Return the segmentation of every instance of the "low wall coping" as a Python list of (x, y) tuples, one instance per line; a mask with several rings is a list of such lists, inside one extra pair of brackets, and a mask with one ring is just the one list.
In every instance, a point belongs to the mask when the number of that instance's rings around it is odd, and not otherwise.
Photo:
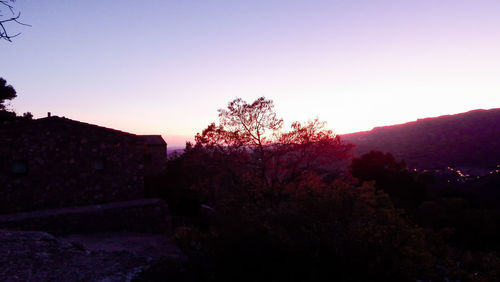
[(27, 220), (28, 219), (39, 218), (62, 215), (71, 214), (89, 213), (118, 208), (153, 205), (161, 203), (166, 204), (165, 202), (159, 199), (139, 199), (139, 200), (105, 203), (104, 204), (70, 207), (54, 209), (36, 210), (37, 211), (15, 213), (11, 214), (0, 215), (0, 224), (3, 223)]

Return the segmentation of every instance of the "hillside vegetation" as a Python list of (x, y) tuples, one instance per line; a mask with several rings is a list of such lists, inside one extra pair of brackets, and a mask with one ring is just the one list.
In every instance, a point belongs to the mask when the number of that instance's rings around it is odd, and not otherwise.
[(492, 109), (490, 110), (476, 110), (464, 113), (423, 119), (403, 124), (375, 128), (369, 131), (343, 135), (343, 140), (356, 145), (355, 154), (361, 155), (373, 150), (392, 153), (396, 158), (405, 160), (410, 168), (440, 169), (448, 166), (466, 168), (493, 169), (500, 161), (500, 109)]
[[(189, 258), (188, 273), (197, 281), (500, 281), (499, 241), (500, 215), (497, 202), (485, 201), (475, 190), (492, 191), (499, 173), (477, 178), (470, 182), (456, 173), (443, 175), (429, 171), (408, 170), (404, 162), (385, 152), (372, 152), (352, 159), (351, 145), (339, 138), (320, 121), (294, 122), (290, 131), (282, 132), (283, 120), (275, 114), (273, 102), (262, 97), (251, 103), (238, 99), (231, 101), (226, 108), (219, 110), (219, 121), (212, 123), (195, 137), (196, 144), (188, 143), (182, 155), (172, 155), (163, 174), (147, 182), (148, 196), (165, 198), (174, 216), (174, 240)], [(144, 277), (163, 281), (170, 273), (169, 265), (165, 263), (143, 273)], [(478, 185), (473, 191), (471, 185)]]

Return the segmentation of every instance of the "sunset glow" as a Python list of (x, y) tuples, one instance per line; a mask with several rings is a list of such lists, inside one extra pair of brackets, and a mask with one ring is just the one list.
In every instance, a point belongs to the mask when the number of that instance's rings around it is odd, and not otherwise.
[(318, 117), (337, 133), (347, 133), (434, 116), (458, 113), (480, 108), (487, 109), (500, 107), (500, 30), (500, 1), (159, 1), (20, 1), (16, 2), (23, 19), (33, 27), (13, 27), (22, 33), (13, 43), (0, 43), (0, 75), (16, 88), (18, 96), (10, 106), (19, 113), (30, 111), (38, 118), (49, 113), (138, 134), (162, 134), (170, 146), (181, 146), (217, 118), (217, 110), (238, 96), (250, 102), (261, 95), (273, 100), (278, 114), (284, 118), (286, 124)]

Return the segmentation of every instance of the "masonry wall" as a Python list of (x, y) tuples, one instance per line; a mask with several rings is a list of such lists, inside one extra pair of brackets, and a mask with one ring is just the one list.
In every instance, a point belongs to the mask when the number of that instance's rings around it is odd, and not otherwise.
[(52, 117), (31, 121), (22, 121), (0, 124), (0, 214), (41, 209), (75, 206), (138, 199), (144, 197), (143, 146), (136, 135), (126, 133), (58, 117)]
[(55, 234), (93, 233), (97, 232), (120, 231), (130, 231), (150, 233), (171, 233), (171, 217), (168, 209), (168, 205), (163, 201), (158, 199), (143, 199), (134, 201), (120, 202), (116, 202), (108, 204), (86, 206), (80, 207), (38, 211), (5, 215), (0, 215), (0, 228), (4, 229), (27, 230), (41, 230)]
[(145, 149), (145, 154), (146, 158), (145, 165), (145, 175), (153, 175), (157, 174), (161, 172), (165, 169), (166, 165), (167, 158), (166, 145), (147, 145)]

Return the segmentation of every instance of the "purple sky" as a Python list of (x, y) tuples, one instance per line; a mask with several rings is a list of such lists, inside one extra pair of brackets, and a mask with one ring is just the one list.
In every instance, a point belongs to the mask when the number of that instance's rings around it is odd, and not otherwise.
[(217, 109), (225, 107), (230, 100), (240, 97), (250, 102), (261, 95), (274, 100), (277, 112), (288, 123), (320, 117), (337, 133), (367, 130), (375, 126), (405, 122), (424, 117), (456, 113), (479, 108), (500, 108), (500, 1), (442, 1), (436, 0), (346, 1), (279, 1), (275, 0), (255, 1), (177, 1), (17, 0), (16, 7), (22, 14), (22, 20), (33, 27), (12, 26), (12, 31), (23, 32), (13, 43), (0, 42), (0, 75), (16, 88), (18, 96), (11, 105), (19, 113), (30, 111), (38, 118), (48, 113), (140, 134), (163, 134), (170, 146), (179, 146), (217, 118)]

